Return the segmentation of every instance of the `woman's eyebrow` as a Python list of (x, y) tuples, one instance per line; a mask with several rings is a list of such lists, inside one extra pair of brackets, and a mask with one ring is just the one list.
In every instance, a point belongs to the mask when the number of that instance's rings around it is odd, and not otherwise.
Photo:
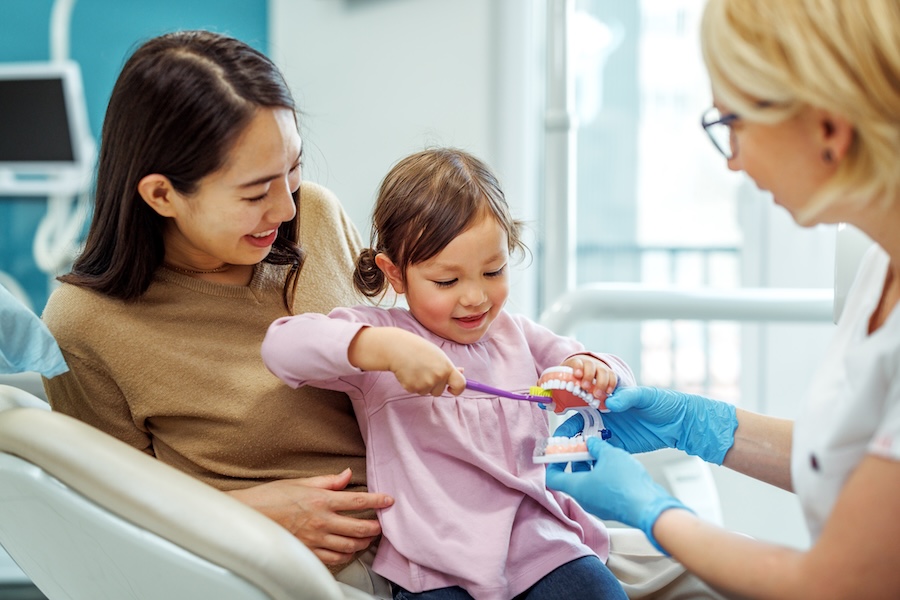
[(239, 185), (238, 187), (243, 188), (253, 187), (262, 184), (267, 183), (275, 179), (279, 175), (267, 175)]
[[(263, 176), (248, 182), (238, 185), (239, 188), (245, 188), (252, 187), (266, 183), (270, 182), (280, 176), (281, 176), (280, 172), (279, 174)], [(298, 154), (297, 159), (293, 162), (299, 163), (302, 157), (302, 149)]]

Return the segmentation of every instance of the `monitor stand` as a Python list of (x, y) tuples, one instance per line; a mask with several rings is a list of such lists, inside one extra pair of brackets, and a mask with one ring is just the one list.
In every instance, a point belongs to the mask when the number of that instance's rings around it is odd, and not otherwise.
[(84, 192), (87, 187), (87, 174), (77, 170), (68, 170), (55, 173), (36, 174), (21, 173), (8, 169), (0, 169), (0, 196), (22, 197), (31, 196), (54, 196), (58, 195), (71, 196)]

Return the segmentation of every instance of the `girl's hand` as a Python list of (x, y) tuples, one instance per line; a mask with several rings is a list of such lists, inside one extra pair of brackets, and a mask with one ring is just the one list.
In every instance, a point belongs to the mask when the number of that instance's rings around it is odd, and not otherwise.
[(412, 393), (440, 397), (445, 391), (449, 391), (454, 395), (459, 395), (465, 387), (465, 379), (459, 370), (441, 349), (432, 343), (414, 334), (410, 334), (391, 347), (389, 367), (403, 388)]
[(314, 477), (279, 480), (244, 489), (227, 492), (234, 498), (266, 515), (287, 529), (306, 546), (326, 565), (342, 565), (350, 562), (357, 553), (369, 547), (382, 530), (377, 520), (353, 517), (342, 513), (386, 508), (394, 504), (393, 498), (384, 494), (376, 493), (343, 491), (350, 482), (351, 470), (347, 469), (339, 474)]
[(465, 380), (460, 371), (440, 348), (431, 342), (411, 332), (395, 327), (378, 327), (370, 326), (361, 328), (348, 348), (348, 358), (351, 364), (365, 371), (391, 371), (405, 390), (412, 393), (440, 397), (446, 390), (455, 395), (461, 394), (465, 387)]
[(618, 378), (616, 374), (606, 363), (589, 355), (576, 355), (565, 360), (562, 365), (572, 368), (575, 380), (580, 382), (580, 386), (582, 390), (590, 391), (595, 398), (602, 400), (612, 394), (618, 384)]

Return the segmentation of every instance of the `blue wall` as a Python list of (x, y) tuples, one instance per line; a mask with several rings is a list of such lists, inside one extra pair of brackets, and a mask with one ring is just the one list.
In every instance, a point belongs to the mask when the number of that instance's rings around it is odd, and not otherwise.
[[(81, 65), (91, 129), (98, 142), (107, 101), (116, 77), (125, 59), (138, 44), (148, 38), (171, 30), (203, 28), (232, 35), (263, 51), (268, 52), (268, 15), (267, 0), (156, 0), (149, 2), (114, 0), (76, 0), (72, 16), (70, 39), (70, 57)], [(12, 275), (27, 290), (36, 312), (42, 312), (48, 296), (48, 278), (35, 264), (32, 253), (32, 241), (37, 226), (46, 211), (46, 202), (41, 198), (21, 199), (0, 197), (0, 269)], [(49, 28), (53, 0), (0, 0), (0, 62), (45, 61), (50, 55)]]

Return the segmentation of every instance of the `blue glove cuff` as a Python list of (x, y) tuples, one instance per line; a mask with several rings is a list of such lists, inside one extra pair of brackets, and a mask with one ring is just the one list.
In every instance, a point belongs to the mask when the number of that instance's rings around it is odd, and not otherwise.
[(734, 434), (738, 424), (735, 406), (728, 403), (703, 398), (703, 408), (695, 411), (694, 420), (688, 421), (690, 428), (683, 437), (684, 442), (676, 444), (677, 448), (693, 455), (698, 456), (707, 462), (721, 465), (728, 451), (734, 445)]
[(687, 510), (695, 514), (693, 510), (684, 505), (681, 501), (669, 495), (665, 495), (656, 499), (647, 507), (638, 524), (639, 528), (643, 531), (652, 545), (664, 555), (668, 557), (671, 555), (657, 543), (652, 533), (653, 526), (664, 511), (669, 509), (676, 508)]

